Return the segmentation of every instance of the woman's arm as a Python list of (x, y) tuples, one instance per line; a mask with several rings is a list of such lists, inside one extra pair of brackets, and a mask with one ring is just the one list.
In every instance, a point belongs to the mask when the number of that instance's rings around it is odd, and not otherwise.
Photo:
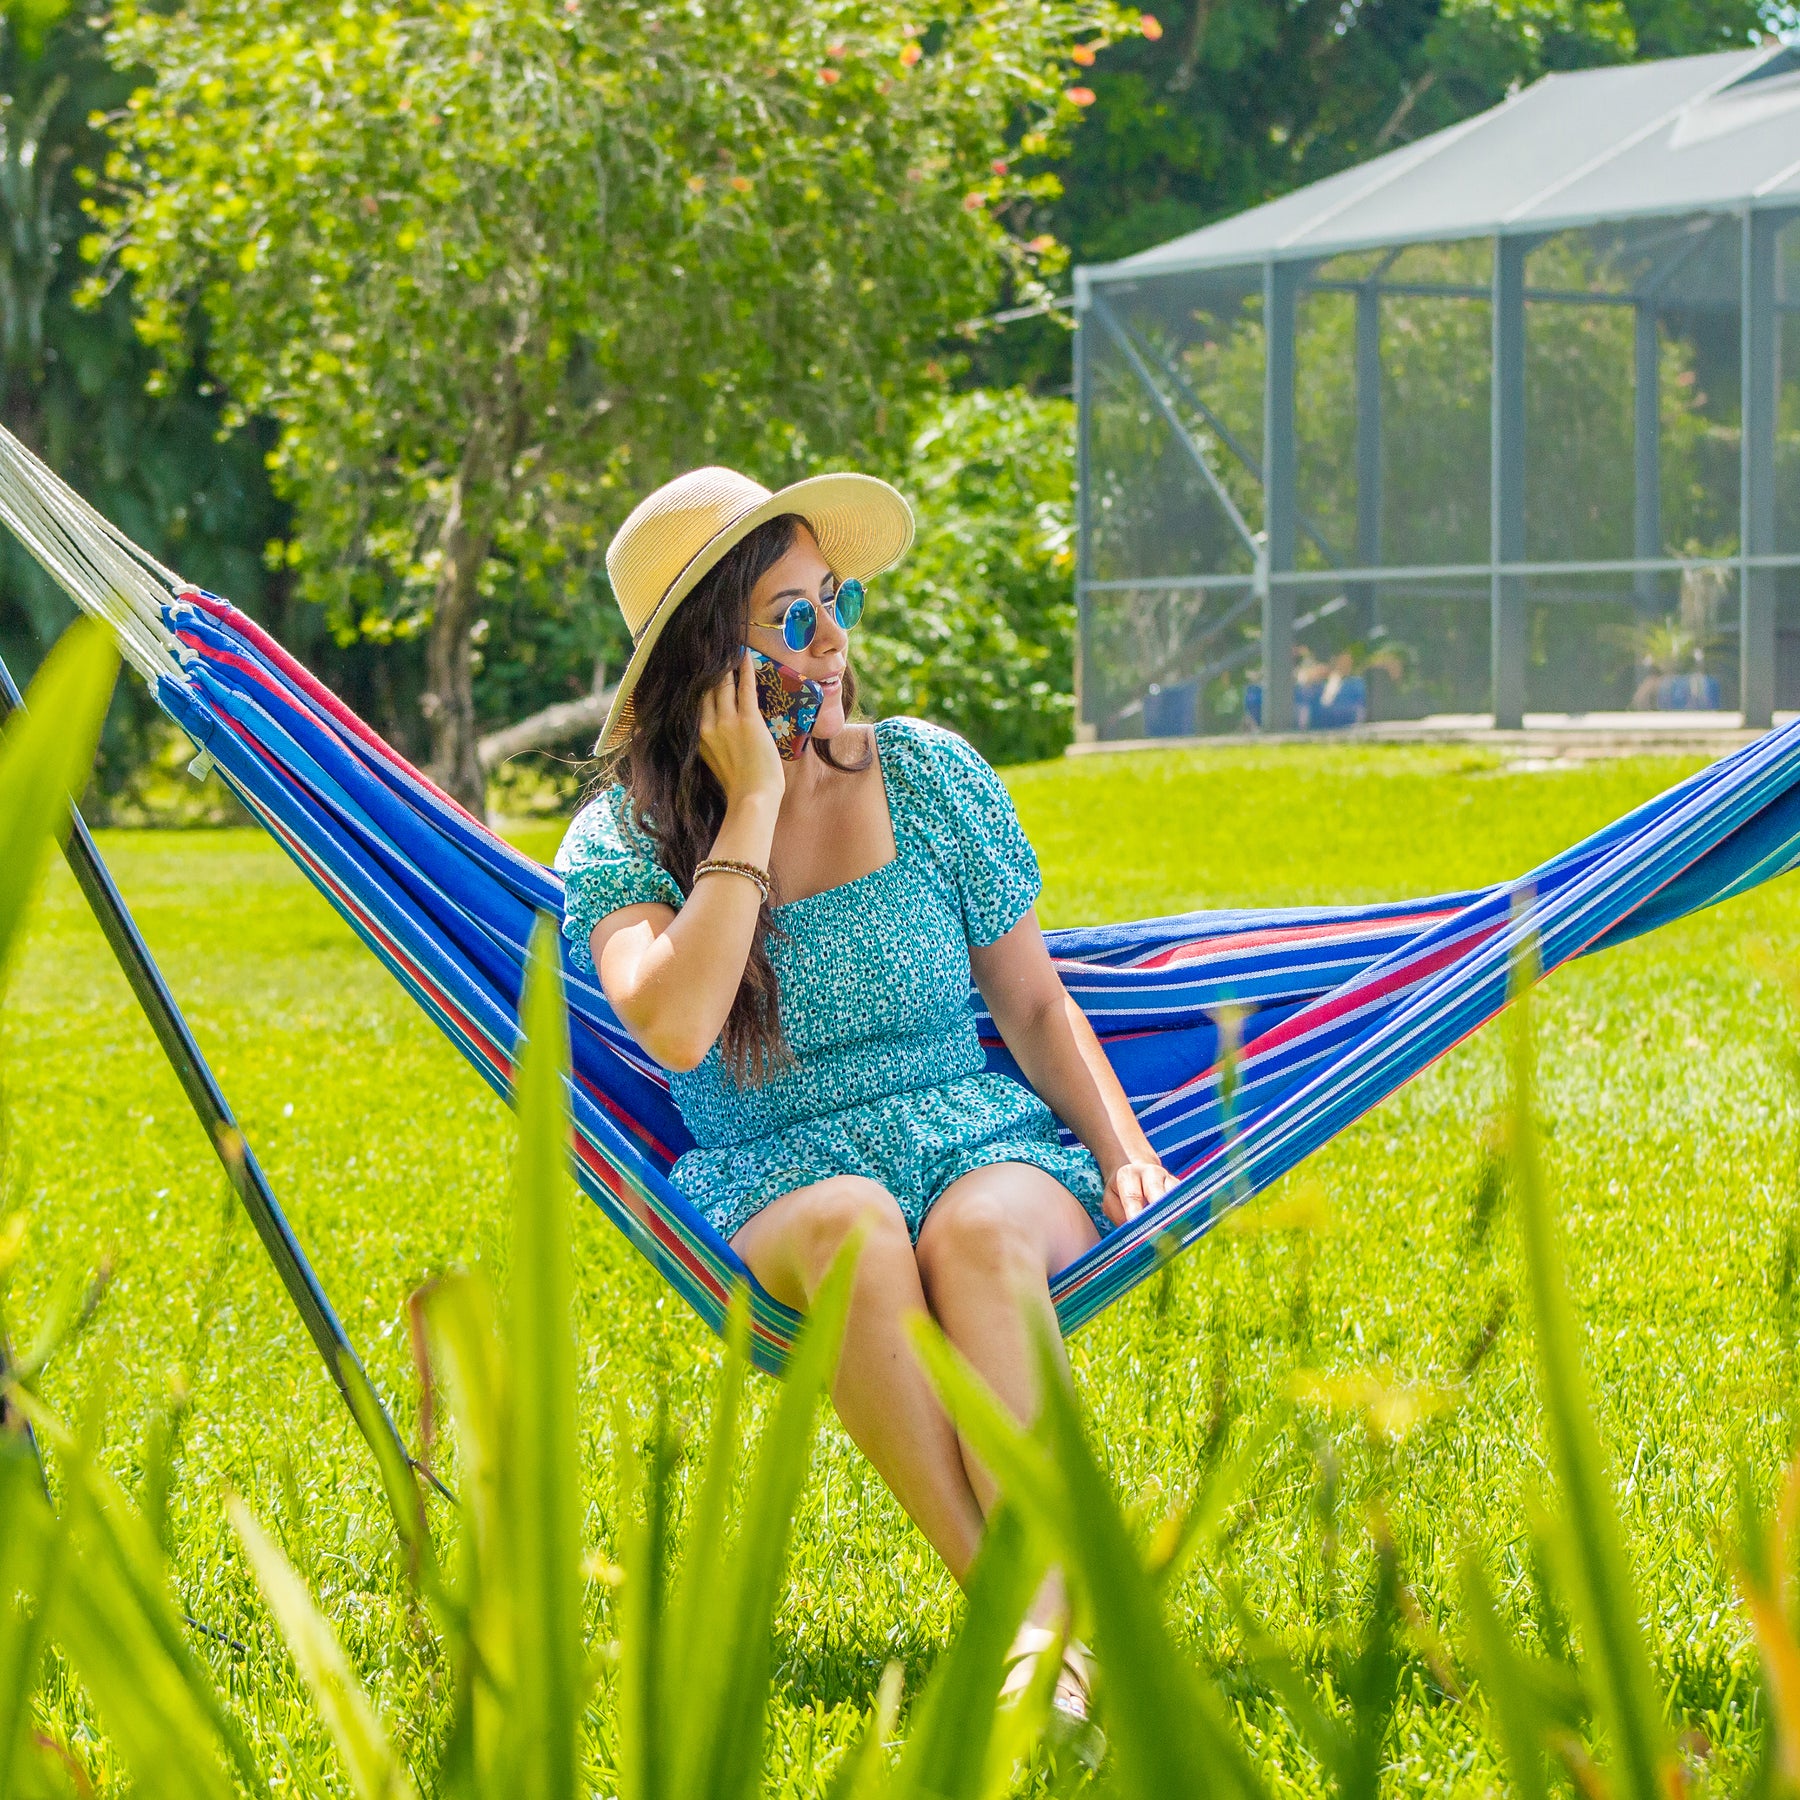
[[(696, 1068), (718, 1039), (742, 979), (760, 907), (759, 889), (744, 877), (718, 873), (699, 880), (679, 912), (662, 904), (639, 904), (609, 914), (598, 922), (589, 938), (595, 965), (608, 1000), (631, 1034), (658, 1063), (676, 1072)], [(749, 863), (766, 872), (784, 789), (782, 761), (757, 705), (754, 672), (747, 652), (738, 668), (703, 699), (700, 726), (701, 754), (726, 793), (726, 814), (709, 853), (711, 857)]]
[(1033, 909), (992, 945), (970, 948), (974, 979), (1003, 1038), (1032, 1087), (1093, 1153), (1106, 1182), (1105, 1211), (1120, 1224), (1163, 1195), (1173, 1183), (1149, 1144), (1086, 1017), (1064, 989), (1051, 960)]

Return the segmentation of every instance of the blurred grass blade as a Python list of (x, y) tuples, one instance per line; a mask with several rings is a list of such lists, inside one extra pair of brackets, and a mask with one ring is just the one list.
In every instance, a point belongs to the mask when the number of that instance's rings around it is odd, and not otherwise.
[(351, 1789), (359, 1800), (412, 1800), (414, 1787), (332, 1630), (311, 1601), (301, 1580), (240, 1499), (231, 1499), (230, 1517), (248, 1556), (259, 1585), (348, 1772)]
[(511, 1673), (511, 1577), (502, 1525), (501, 1373), (497, 1323), (491, 1290), (480, 1273), (456, 1272), (432, 1282), (420, 1307), (431, 1364), (458, 1451), (457, 1509), (459, 1526), (450, 1577), (425, 1594), (445, 1635), (454, 1693), (449, 1731), (434, 1785), (449, 1798), (477, 1793), (485, 1768), (503, 1759), (499, 1745), (505, 1689)]
[(1237, 1453), (1215, 1464), (1184, 1513), (1160, 1533), (1152, 1550), (1151, 1571), (1165, 1590), (1173, 1586), (1197, 1547), (1212, 1535), (1286, 1423), (1289, 1410), (1285, 1403), (1272, 1406)]
[(684, 1571), (677, 1603), (664, 1630), (664, 1678), (673, 1693), (685, 1670), (693, 1666), (705, 1637), (718, 1627), (710, 1612), (726, 1584), (726, 1518), (739, 1446), (739, 1422), (744, 1386), (749, 1367), (749, 1294), (741, 1282), (734, 1289), (728, 1313), (723, 1365), (711, 1424), (705, 1471), (683, 1550)]
[(1469, 1652), (1477, 1671), (1516, 1800), (1550, 1800), (1546, 1763), (1551, 1722), (1539, 1706), (1524, 1659), (1503, 1624), (1478, 1555), (1471, 1549), (1461, 1558), (1461, 1586)]
[(1511, 1008), (1512, 1142), (1514, 1185), (1538, 1346), (1549, 1449), (1568, 1525), (1555, 1539), (1564, 1583), (1580, 1624), (1595, 1706), (1608, 1737), (1620, 1789), (1635, 1800), (1664, 1800), (1669, 1757), (1663, 1718), (1644, 1641), (1603, 1449), (1593, 1421), (1583, 1378), (1578, 1330), (1563, 1274), (1562, 1255), (1538, 1156), (1532, 1102), (1533, 1057), (1529, 1006), (1522, 973)]
[(500, 1527), (502, 1381), (498, 1349), (498, 1328), (491, 1289), (480, 1273), (461, 1271), (443, 1277), (432, 1285), (423, 1308), (436, 1373), (455, 1435), (458, 1453), (458, 1498), (464, 1521), (458, 1573), (464, 1600), (480, 1592), (486, 1580), (503, 1589), (510, 1572), (493, 1565)]
[(1265, 1793), (1217, 1689), (1201, 1677), (1171, 1638), (1163, 1619), (1158, 1585), (1139, 1560), (1115, 1497), (1088, 1451), (1054, 1342), (1039, 1341), (1039, 1389), (1045, 1396), (1039, 1425), (1026, 1434), (927, 1319), (915, 1320), (914, 1343), (959, 1430), (999, 1483), (1008, 1501), (1051, 1531), (1067, 1574), (1079, 1584), (1093, 1620), (1095, 1654), (1104, 1676), (1104, 1722), (1113, 1755), (1117, 1792), (1153, 1800), (1226, 1794), (1257, 1800)]
[(384, 1492), (397, 1531), (408, 1554), (413, 1584), (429, 1598), (437, 1595), (441, 1586), (435, 1548), (429, 1529), (423, 1495), (415, 1469), (401, 1455), (367, 1375), (352, 1356), (340, 1356), (339, 1371), (354, 1415), (375, 1456)]
[(1391, 1727), (1409, 1669), (1405, 1643), (1410, 1597), (1402, 1584), (1397, 1550), (1378, 1513), (1373, 1521), (1376, 1574), (1375, 1592), (1353, 1653), (1338, 1652), (1329, 1656), (1326, 1692), (1322, 1699), (1302, 1672), (1255, 1620), (1251, 1622), (1251, 1661), (1276, 1694), (1300, 1736), (1322, 1764), (1337, 1800), (1378, 1800)]
[(681, 1800), (746, 1800), (761, 1790), (766, 1719), (772, 1664), (772, 1624), (800, 1492), (809, 1466), (817, 1408), (835, 1372), (860, 1246), (854, 1238), (839, 1254), (815, 1296), (789, 1362), (772, 1418), (763, 1434), (740, 1529), (715, 1596), (699, 1594), (681, 1604), (707, 1605), (714, 1624), (688, 1672), (673, 1762), (677, 1775), (669, 1792)]
[(902, 1691), (903, 1671), (898, 1663), (890, 1662), (884, 1669), (878, 1689), (875, 1710), (858, 1741), (849, 1750), (826, 1791), (824, 1800), (887, 1800), (891, 1793), (886, 1758), (886, 1746), (896, 1723)]
[(1022, 1430), (1001, 1402), (955, 1350), (932, 1320), (920, 1313), (909, 1323), (913, 1349), (962, 1435), (994, 1477), (1010, 1502), (1026, 1517), (1037, 1521), (1060, 1548), (1067, 1528), (1068, 1498), (1057, 1464), (1036, 1438)]
[(45, 1500), (38, 1467), (21, 1433), (0, 1428), (0, 1796), (27, 1791), (23, 1775), (33, 1723), (33, 1703), (40, 1677), (48, 1620), (57, 1605), (57, 1588), (65, 1554), (64, 1531)]
[(939, 1660), (913, 1714), (904, 1751), (891, 1790), (896, 1800), (976, 1800), (1008, 1785), (1011, 1758), (996, 1771), (992, 1748), (998, 1722), (998, 1694), (1005, 1676), (1004, 1658), (1045, 1570), (1034, 1535), (1028, 1532), (1014, 1507), (1002, 1506), (989, 1518), (982, 1546), (970, 1575), (965, 1620), (950, 1650)]
[(1158, 1586), (1141, 1564), (1116, 1499), (1086, 1445), (1072, 1395), (1052, 1342), (1039, 1342), (1039, 1386), (1044, 1398), (1039, 1434), (1053, 1453), (1069, 1498), (1064, 1544), (1066, 1567), (1082, 1587), (1093, 1622), (1093, 1648), (1104, 1675), (1104, 1721), (1121, 1791), (1149, 1800), (1172, 1796), (1236, 1794), (1242, 1800), (1260, 1800), (1266, 1791), (1217, 1688), (1202, 1677), (1167, 1632)]
[(1774, 1519), (1765, 1524), (1755, 1503), (1749, 1471), (1740, 1452), (1738, 1464), (1740, 1546), (1735, 1568), (1736, 1584), (1750, 1614), (1761, 1657), (1774, 1725), (1774, 1762), (1789, 1790), (1800, 1790), (1800, 1647), (1792, 1614), (1793, 1570), (1791, 1544), (1796, 1510), (1800, 1510), (1800, 1455), (1787, 1466)]
[(619, 1762), (622, 1800), (667, 1800), (673, 1793), (670, 1764), (677, 1730), (663, 1719), (666, 1632), (669, 1615), (667, 1588), (669, 1497), (675, 1454), (667, 1419), (666, 1398), (659, 1400), (646, 1468), (634, 1455), (632, 1419), (621, 1398), (614, 1404), (618, 1507), (625, 1523), (621, 1553), (624, 1571), (619, 1630), (620, 1674), (618, 1697)]
[(110, 1478), (95, 1468), (87, 1451), (27, 1396), (34, 1423), (66, 1451), (62, 1467), (70, 1549), (67, 1572), (50, 1630), (57, 1644), (67, 1652), (141, 1794), (225, 1799), (239, 1791), (226, 1772), (220, 1751), (227, 1755), (243, 1788), (260, 1796), (270, 1792), (242, 1732), (220, 1699), (208, 1671), (191, 1650), (186, 1626), (168, 1591), (166, 1567), (154, 1535)]
[(540, 914), (533, 935), (521, 1012), (525, 1043), (515, 1073), (514, 1098), (519, 1124), (508, 1308), (509, 1441), (507, 1459), (515, 1632), (509, 1790), (529, 1800), (572, 1800), (577, 1784), (577, 1731), (585, 1685), (580, 1618), (580, 1469), (576, 1431), (569, 1161), (571, 1131), (566, 1096), (569, 1044), (560, 972), (560, 938), (553, 920)]
[(10, 951), (52, 842), (67, 833), (69, 804), (85, 789), (117, 669), (117, 655), (105, 631), (83, 619), (70, 627), (52, 650), (29, 689), (25, 711), (13, 714), (0, 738), (0, 980), (4, 980)]

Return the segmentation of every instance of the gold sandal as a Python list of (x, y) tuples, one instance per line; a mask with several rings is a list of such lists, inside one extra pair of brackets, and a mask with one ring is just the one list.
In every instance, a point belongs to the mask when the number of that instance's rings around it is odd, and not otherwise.
[(1017, 1704), (1030, 1689), (1039, 1672), (1040, 1659), (1052, 1649), (1060, 1647), (1060, 1666), (1051, 1703), (1053, 1710), (1069, 1721), (1082, 1724), (1089, 1722), (1091, 1706), (1091, 1666), (1089, 1653), (1083, 1644), (1045, 1627), (1027, 1625), (1020, 1628), (1003, 1663), (1006, 1673), (1000, 1692), (1001, 1704)]

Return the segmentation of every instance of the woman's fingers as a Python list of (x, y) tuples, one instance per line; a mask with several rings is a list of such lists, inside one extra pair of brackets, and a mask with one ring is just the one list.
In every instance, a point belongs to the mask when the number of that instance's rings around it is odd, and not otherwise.
[[(702, 695), (699, 719), (702, 733), (731, 728), (742, 716), (745, 672), (749, 659), (747, 651), (739, 664), (725, 674)], [(754, 706), (754, 676), (750, 680), (749, 695)]]
[(1145, 1204), (1143, 1170), (1139, 1165), (1131, 1164), (1119, 1170), (1120, 1197), (1127, 1219), (1133, 1218), (1142, 1211)]
[(1106, 1212), (1122, 1223), (1134, 1218), (1147, 1207), (1163, 1197), (1173, 1185), (1173, 1178), (1158, 1163), (1126, 1163), (1117, 1169), (1108, 1185)]

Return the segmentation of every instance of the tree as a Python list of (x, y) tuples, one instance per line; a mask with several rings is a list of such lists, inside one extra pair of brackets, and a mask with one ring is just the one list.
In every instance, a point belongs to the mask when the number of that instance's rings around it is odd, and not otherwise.
[(942, 373), (927, 354), (950, 326), (989, 303), (1003, 269), (1029, 284), (1041, 253), (1011, 237), (996, 215), (1046, 185), (1016, 173), (1019, 138), (1047, 150), (1077, 114), (1059, 65), (1072, 38), (1102, 41), (1126, 19), (1099, 0), (1016, 0), (958, 9), (923, 31), (859, 0), (620, 9), (577, 0), (425, 0), (324, 12), (303, 0), (200, 0), (175, 12), (128, 0), (115, 13), (111, 54), (153, 74), (122, 111), (91, 251), (133, 281), (141, 332), (178, 372), (200, 318), (238, 421), (265, 412), (280, 425), (274, 477), (296, 512), (287, 552), (306, 595), (324, 605), (341, 639), (425, 637), (432, 772), (469, 805), (482, 801), (472, 678), (488, 615), (531, 593), (588, 594), (605, 534), (639, 494), (682, 464), (733, 460), (774, 484), (824, 462), (892, 468)]
[(923, 715), (959, 730), (993, 762), (1013, 762), (1057, 754), (1069, 740), (1073, 721), (1074, 549), (1074, 408), (1068, 401), (1006, 390), (977, 391), (948, 398), (928, 416), (907, 457), (907, 485), (921, 518), (920, 537), (903, 565), (880, 583), (856, 647), (860, 698), (873, 712)]
[[(1014, 229), (1057, 236), (1076, 264), (1112, 261), (1256, 205), (1466, 118), (1550, 71), (1743, 47), (1766, 31), (1794, 24), (1791, 0), (1355, 0), (1151, 0), (1158, 18), (1152, 34), (1124, 35), (1078, 72), (1095, 99), (1057, 169), (1059, 196), (1020, 210)], [(985, 335), (972, 367), (975, 380), (1067, 388), (1068, 332), (1045, 320)]]
[[(99, 167), (107, 146), (90, 117), (120, 104), (133, 83), (102, 55), (94, 5), (66, 0), (21, 0), (0, 12), (0, 400), (6, 425), (145, 546), (266, 617), (277, 599), (262, 557), (263, 543), (284, 530), (284, 513), (270, 492), (262, 461), (267, 442), (258, 428), (229, 443), (218, 442), (219, 407), (200, 363), (158, 395), (145, 392), (153, 361), (137, 340), (124, 287), (94, 311), (75, 306), (83, 180)], [(40, 566), (9, 537), (0, 542), (0, 649), (23, 678), (73, 617), (73, 609)], [(103, 786), (116, 786), (136, 764), (155, 713), (139, 683), (125, 682), (116, 689), (99, 772)]]

